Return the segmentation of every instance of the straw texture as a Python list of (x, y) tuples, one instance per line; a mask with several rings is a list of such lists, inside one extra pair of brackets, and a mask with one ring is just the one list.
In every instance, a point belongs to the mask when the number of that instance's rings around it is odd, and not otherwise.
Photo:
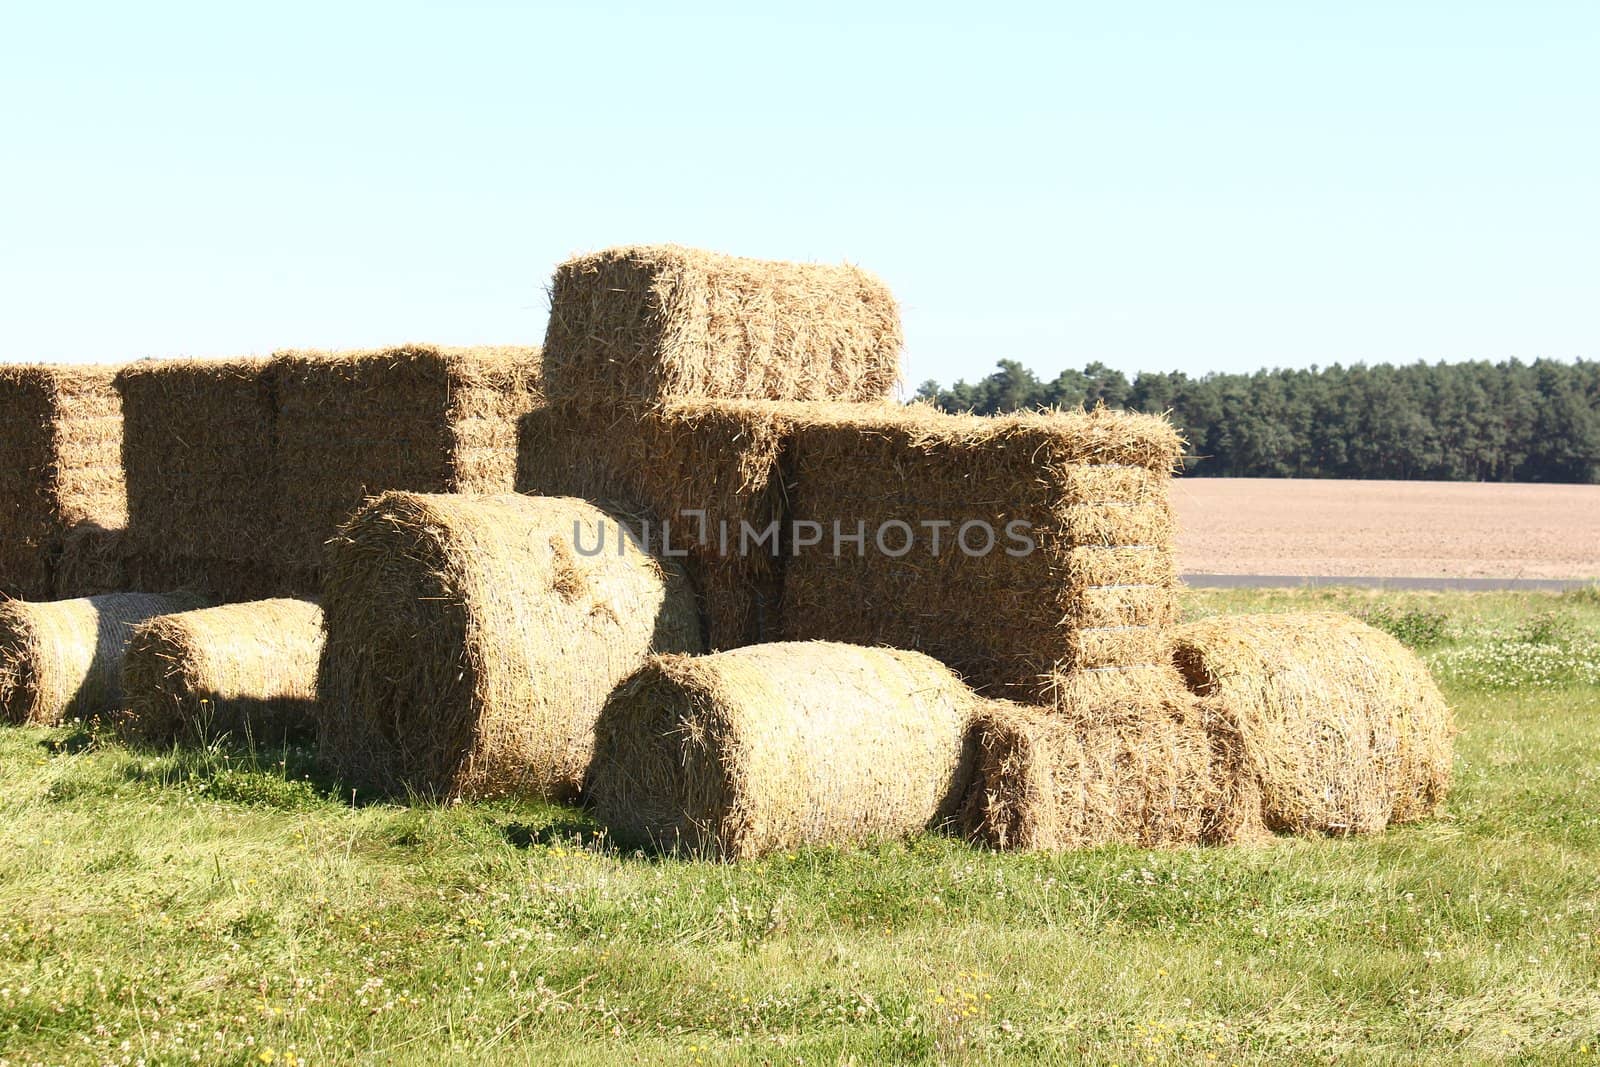
[(184, 575), (185, 568), (169, 557), (154, 559), (136, 549), (124, 526), (108, 528), (97, 523), (79, 523), (66, 532), (53, 571), (53, 600), (67, 600), (150, 588), (173, 589), (188, 586), (193, 579)]
[(754, 260), (669, 245), (616, 247), (570, 260), (558, 267), (551, 290), (551, 311), (545, 344), (546, 380), (554, 403), (650, 406), (671, 398), (865, 401), (887, 399), (898, 379), (902, 336), (898, 308), (885, 284), (857, 267)]
[(917, 653), (816, 642), (763, 644), (702, 657), (657, 656), (616, 691), (599, 720), (590, 790), (596, 814), (620, 841), (736, 859), (801, 845), (853, 842), (906, 835), (943, 824), (954, 814), (970, 770), (966, 732), (975, 701), (967, 687), (945, 666)]
[(204, 601), (189, 595), (158, 595), (133, 593), (45, 603), (15, 601), (0, 603), (0, 712), (10, 722), (54, 725), (66, 718), (110, 714), (121, 702), (121, 670), (123, 654), (134, 627), (154, 616), (201, 607)]
[(368, 497), (387, 490), (465, 493), (511, 492), (515, 485), (518, 419), (539, 405), (539, 349), (528, 347), (453, 348), (428, 345), (409, 345), (381, 350), (340, 352), (291, 351), (275, 354), (270, 365), (276, 399), (276, 466), (278, 482), (275, 512), (283, 565), (321, 567), (325, 543)]
[(523, 420), (518, 485), (523, 492), (619, 501), (650, 518), (657, 543), (679, 554), (697, 590), (711, 648), (725, 649), (777, 638), (781, 585), (780, 536), (761, 539), (785, 518), (784, 469), (795, 423), (812, 405), (751, 401), (673, 401), (653, 411), (630, 413), (566, 406), (535, 411)]
[(1177, 578), (1172, 550), (1173, 522), (1168, 494), (1171, 471), (1181, 455), (1181, 440), (1164, 419), (1099, 410), (1038, 413), (992, 418), (944, 415), (921, 407), (888, 410), (845, 405), (817, 405), (795, 423), (788, 494), (792, 523), (806, 526), (812, 546), (795, 541), (783, 575), (782, 633), (786, 638), (838, 640), (922, 650), (951, 665), (988, 696), (1041, 704), (1059, 673), (1147, 666), (1165, 661), (1164, 629), (1176, 619)]
[(123, 691), (126, 711), (117, 721), (123, 735), (146, 742), (205, 741), (226, 734), (238, 739), (271, 743), (313, 735), (316, 676), (323, 642), (322, 613), (316, 603), (292, 599), (276, 599), (209, 608), (156, 617), (135, 627), (123, 660)]
[(268, 363), (263, 359), (222, 360), (147, 360), (125, 367), (117, 377), (125, 417), (123, 457), (128, 479), (128, 549), (144, 558), (170, 585), (200, 585), (221, 598), (246, 598), (299, 582), (275, 572), (280, 555), (274, 540), (272, 503), (276, 486), (274, 402)]
[(1191, 696), (1171, 670), (1122, 675), (1115, 686), (1071, 686), (1056, 707), (1040, 708), (1003, 701), (989, 701), (974, 723), (978, 764), (961, 814), (967, 837), (999, 850), (1060, 851), (1116, 843), (1155, 847), (1241, 842), (1263, 837), (1258, 791), (1241, 766), (1236, 734), (1217, 709)]
[(1391, 636), (1338, 613), (1224, 615), (1186, 624), (1174, 631), (1175, 662), (1193, 690), (1218, 702), (1238, 724), (1246, 764), (1261, 786), (1265, 821), (1271, 829), (1288, 833), (1342, 835), (1376, 832), (1390, 824), (1433, 816), (1442, 806), (1450, 784), (1454, 726), (1452, 714), (1421, 660)]
[[(595, 720), (612, 688), (655, 651), (701, 651), (703, 643), (693, 597), (681, 572), (617, 536), (629, 521), (582, 501), (564, 498), (429, 495), (390, 492), (366, 504), (331, 543), (324, 602), (327, 637), (319, 677), (319, 736), (325, 757), (351, 785), (444, 798), (512, 795), (570, 798), (577, 794), (592, 751)], [(590, 556), (603, 532), (605, 550)]]
[(121, 462), (122, 430), (120, 400), (112, 384), (117, 368), (105, 366), (62, 366), (37, 364), (0, 366), (0, 595), (28, 599), (46, 599), (52, 595), (54, 565), (68, 531), (79, 523), (121, 524), (126, 517), (126, 491)]

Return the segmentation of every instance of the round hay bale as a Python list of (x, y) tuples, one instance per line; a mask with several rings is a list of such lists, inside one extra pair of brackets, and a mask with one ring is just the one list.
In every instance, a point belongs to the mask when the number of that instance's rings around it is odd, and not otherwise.
[(1194, 692), (1214, 699), (1238, 728), (1245, 763), (1260, 782), (1265, 822), (1274, 831), (1338, 836), (1379, 831), (1392, 822), (1412, 821), (1437, 813), (1449, 789), (1454, 731), (1453, 715), (1421, 660), (1393, 637), (1340, 613), (1222, 615), (1179, 626), (1174, 633), (1174, 661)]
[(205, 602), (194, 595), (127, 593), (42, 603), (15, 601), (0, 603), (0, 712), (8, 721), (52, 726), (69, 717), (91, 716), (113, 712), (121, 702), (120, 678), (123, 654), (134, 627), (152, 617), (201, 607)]
[(942, 824), (955, 814), (972, 765), (966, 735), (977, 698), (949, 668), (920, 653), (822, 642), (785, 642), (756, 645), (702, 657), (658, 656), (616, 690), (600, 719), (589, 791), (597, 816), (621, 842), (736, 859), (803, 845), (850, 842), (909, 834)]
[(319, 737), (324, 756), (347, 783), (394, 793), (450, 799), (514, 795), (568, 800), (579, 792), (593, 746), (595, 720), (614, 686), (640, 666), (651, 652), (699, 652), (704, 640), (692, 591), (677, 566), (654, 559), (633, 539), (623, 518), (584, 501), (558, 497), (427, 495), (392, 491), (367, 502), (330, 543), (324, 597), (326, 640), (319, 676)]
[(313, 731), (316, 677), (323, 640), (321, 609), (314, 602), (292, 599), (273, 599), (160, 616), (138, 625), (131, 636), (123, 662), (124, 713), (117, 724), (126, 737), (159, 744), (183, 738), (201, 740), (227, 733), (242, 739), (276, 742)]

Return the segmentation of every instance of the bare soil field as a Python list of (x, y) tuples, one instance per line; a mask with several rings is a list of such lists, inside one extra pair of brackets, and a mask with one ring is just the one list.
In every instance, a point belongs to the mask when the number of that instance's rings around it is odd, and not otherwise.
[(1180, 478), (1172, 490), (1180, 521), (1179, 562), (1183, 573), (1200, 574), (1553, 579), (1600, 578), (1600, 486), (1332, 480)]

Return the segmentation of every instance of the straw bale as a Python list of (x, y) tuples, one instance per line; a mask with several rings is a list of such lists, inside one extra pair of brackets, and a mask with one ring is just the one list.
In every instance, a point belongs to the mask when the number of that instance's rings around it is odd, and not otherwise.
[(575, 258), (558, 266), (551, 290), (551, 311), (545, 345), (547, 384), (553, 401), (594, 406), (654, 405), (669, 398), (868, 401), (888, 398), (898, 379), (902, 335), (897, 305), (884, 283), (858, 267), (753, 260), (668, 245), (619, 247)]
[(314, 602), (292, 599), (271, 599), (158, 616), (134, 628), (123, 661), (123, 691), (126, 711), (117, 722), (124, 735), (146, 742), (164, 743), (180, 739), (202, 741), (229, 733), (238, 739), (274, 742), (313, 734), (316, 675), (323, 642), (322, 612)]
[(51, 596), (53, 566), (67, 531), (77, 523), (121, 524), (126, 518), (126, 490), (122, 472), (120, 400), (112, 384), (116, 369), (108, 366), (31, 364), (0, 366), (0, 595), (39, 600)]
[(91, 522), (77, 524), (68, 529), (62, 539), (60, 552), (53, 567), (51, 599), (66, 600), (126, 591), (131, 589), (176, 587), (182, 584), (164, 582), (133, 548), (125, 528), (105, 526)]
[(1224, 615), (1186, 624), (1174, 631), (1175, 662), (1193, 690), (1221, 704), (1238, 725), (1246, 763), (1261, 785), (1266, 824), (1273, 830), (1292, 833), (1342, 835), (1376, 832), (1390, 823), (1426, 818), (1441, 809), (1450, 783), (1454, 727), (1452, 714), (1420, 659), (1389, 635), (1338, 613)]
[(68, 531), (54, 569), (53, 599), (69, 599), (150, 588), (187, 590), (217, 601), (239, 601), (269, 597), (285, 588), (306, 589), (315, 584), (309, 572), (289, 570), (255, 561), (207, 560), (149, 551), (138, 546), (126, 528), (106, 528), (97, 524), (79, 524)]
[[(367, 503), (331, 542), (324, 602), (327, 639), (319, 674), (319, 735), (324, 756), (351, 785), (444, 798), (518, 795), (569, 799), (578, 792), (592, 751), (595, 720), (610, 691), (651, 653), (698, 651), (704, 646), (692, 595), (678, 567), (657, 560), (618, 533), (633, 528), (631, 519), (570, 498), (440, 495), (389, 492)], [(604, 529), (604, 551), (591, 555)]]
[(522, 421), (518, 491), (622, 502), (649, 518), (656, 544), (680, 557), (696, 588), (711, 649), (724, 649), (776, 638), (781, 581), (780, 539), (763, 540), (766, 532), (785, 517), (783, 466), (795, 423), (812, 405), (751, 401), (668, 401), (656, 410), (628, 414), (560, 405), (533, 412)]
[(128, 487), (130, 547), (159, 563), (203, 573), (209, 584), (227, 585), (232, 564), (260, 565), (276, 558), (271, 516), (275, 479), (274, 446), (275, 420), (271, 381), (265, 359), (147, 360), (125, 367), (117, 378), (125, 415), (124, 456)]
[(245, 601), (270, 597), (285, 590), (305, 590), (315, 587), (315, 579), (308, 568), (290, 568), (257, 561), (215, 560), (197, 559), (141, 548), (125, 528), (108, 529), (97, 524), (81, 524), (68, 530), (54, 568), (54, 599), (67, 599), (149, 588), (190, 590), (216, 601)]
[(779, 849), (902, 836), (943, 825), (955, 814), (970, 768), (967, 728), (976, 700), (951, 670), (919, 653), (820, 642), (754, 645), (707, 656), (657, 656), (616, 690), (600, 718), (589, 791), (597, 816), (621, 842), (740, 859)]
[(16, 601), (0, 603), (0, 716), (12, 722), (52, 725), (66, 718), (106, 714), (116, 710), (121, 698), (120, 675), (123, 653), (134, 626), (152, 617), (200, 607), (204, 602), (194, 595), (130, 593), (43, 603)]
[(528, 347), (451, 348), (426, 345), (409, 345), (382, 350), (343, 352), (288, 351), (275, 355), (271, 364), (277, 403), (277, 520), (282, 566), (320, 566), (325, 544), (367, 497), (389, 490), (465, 493), (511, 492), (515, 486), (518, 419), (539, 405), (539, 349)]
[[(792, 524), (820, 542), (807, 548), (796, 537), (783, 574), (782, 633), (786, 638), (839, 640), (922, 650), (955, 667), (987, 696), (1039, 703), (1057, 673), (1111, 667), (1143, 667), (1166, 661), (1163, 629), (1175, 620), (1177, 579), (1172, 548), (1173, 520), (1167, 489), (1182, 443), (1165, 419), (1099, 410), (1032, 413), (994, 418), (946, 415), (917, 406), (895, 409), (816, 404), (794, 425), (788, 493)], [(865, 544), (846, 540), (865, 531)]]
[(1139, 672), (1113, 672), (1105, 685), (1068, 682), (1054, 707), (1046, 708), (989, 700), (975, 720), (976, 768), (962, 811), (962, 827), (969, 838), (999, 850), (1060, 851), (1116, 843), (1152, 847), (1241, 842), (1261, 837), (1260, 805), (1253, 781), (1242, 769), (1230, 724), (1218, 718), (1216, 709), (1190, 695), (1170, 669)]

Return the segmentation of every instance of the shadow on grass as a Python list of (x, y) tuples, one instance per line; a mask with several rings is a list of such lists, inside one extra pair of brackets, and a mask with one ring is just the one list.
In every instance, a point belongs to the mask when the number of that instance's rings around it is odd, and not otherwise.
[(501, 824), (499, 828), (507, 843), (518, 849), (564, 845), (587, 849), (603, 847), (607, 840), (605, 831), (595, 823), (574, 812), (563, 812), (546, 823), (513, 821)]
[(105, 741), (115, 740), (116, 736), (110, 724), (96, 717), (87, 719), (71, 719), (38, 742), (38, 747), (50, 756), (83, 754), (101, 747)]
[[(202, 743), (146, 743), (123, 738), (108, 721), (91, 719), (68, 722), (38, 743), (49, 756), (76, 755), (99, 751), (116, 754), (111, 761), (85, 764), (51, 790), (57, 800), (98, 793), (115, 793), (128, 786), (208, 800), (288, 811), (389, 807), (403, 818), (390, 829), (391, 845), (410, 846), (441, 836), (502, 843), (518, 850), (559, 847), (608, 852), (613, 847), (604, 829), (579, 808), (514, 798), (461, 804), (414, 794), (397, 795), (351, 787), (320, 763), (314, 745), (302, 738), (269, 745), (223, 733)], [(672, 858), (656, 851), (654, 859)]]

